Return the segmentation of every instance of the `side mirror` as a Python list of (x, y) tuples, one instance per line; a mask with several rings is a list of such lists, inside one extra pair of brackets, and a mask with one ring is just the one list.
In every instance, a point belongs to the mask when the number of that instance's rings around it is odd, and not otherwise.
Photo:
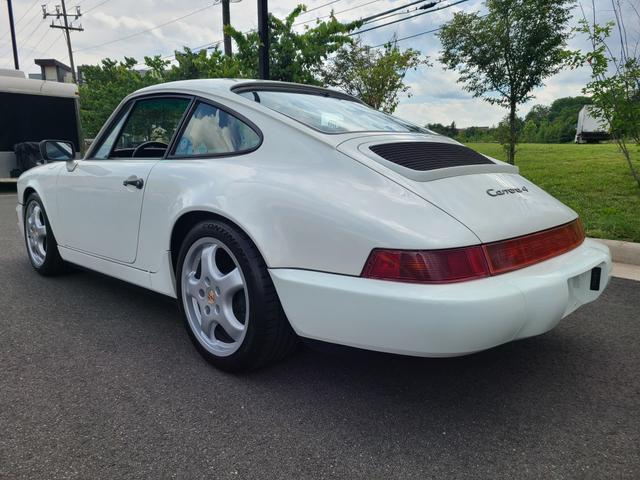
[(40, 152), (43, 159), (48, 162), (53, 161), (69, 161), (75, 159), (75, 149), (72, 142), (61, 140), (44, 140), (39, 143)]

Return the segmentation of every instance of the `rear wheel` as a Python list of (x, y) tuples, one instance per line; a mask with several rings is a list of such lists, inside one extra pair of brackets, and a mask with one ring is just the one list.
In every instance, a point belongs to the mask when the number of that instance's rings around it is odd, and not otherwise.
[(40, 197), (36, 194), (32, 193), (27, 200), (24, 211), (24, 227), (25, 239), (28, 255), (33, 268), (39, 273), (46, 276), (55, 275), (65, 272), (65, 264), (60, 255), (57, 247), (57, 243)]
[(179, 303), (190, 337), (201, 354), (218, 368), (235, 372), (257, 368), (281, 359), (295, 348), (297, 339), (284, 314), (265, 264), (256, 248), (244, 234), (231, 226), (219, 221), (203, 221), (194, 226), (183, 242), (178, 259), (177, 283)]

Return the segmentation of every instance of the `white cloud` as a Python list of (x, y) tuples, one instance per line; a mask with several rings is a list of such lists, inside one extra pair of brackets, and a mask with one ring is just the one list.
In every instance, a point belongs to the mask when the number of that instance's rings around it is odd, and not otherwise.
[(472, 98), (464, 99), (434, 99), (418, 103), (408, 102), (401, 103), (395, 113), (398, 116), (419, 125), (425, 125), (429, 123), (436, 123), (449, 124), (454, 120), (459, 127), (478, 126), (489, 126), (497, 124), (505, 115), (505, 110), (487, 103), (480, 99)]

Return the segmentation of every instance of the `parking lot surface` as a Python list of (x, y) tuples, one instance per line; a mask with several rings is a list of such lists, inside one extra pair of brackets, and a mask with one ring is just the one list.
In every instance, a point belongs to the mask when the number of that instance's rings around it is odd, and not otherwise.
[(640, 478), (640, 283), (614, 278), (601, 300), (577, 311), (546, 335), (502, 346), (480, 354), (452, 359), (420, 359), (356, 351), (317, 351), (306, 347), (283, 363), (239, 377), (217, 371), (200, 358), (188, 339), (173, 300), (91, 272), (78, 271), (58, 278), (42, 278), (31, 269), (15, 226), (15, 195), (0, 195), (0, 478), (221, 478), (291, 479), (306, 478), (391, 479), (466, 478)]

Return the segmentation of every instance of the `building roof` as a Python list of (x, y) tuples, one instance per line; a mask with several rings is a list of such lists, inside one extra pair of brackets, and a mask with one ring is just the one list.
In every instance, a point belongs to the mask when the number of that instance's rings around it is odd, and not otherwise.
[(34, 62), (37, 65), (42, 67), (53, 66), (60, 68), (69, 72), (71, 72), (71, 68), (68, 66), (57, 60), (53, 59), (35, 59)]

